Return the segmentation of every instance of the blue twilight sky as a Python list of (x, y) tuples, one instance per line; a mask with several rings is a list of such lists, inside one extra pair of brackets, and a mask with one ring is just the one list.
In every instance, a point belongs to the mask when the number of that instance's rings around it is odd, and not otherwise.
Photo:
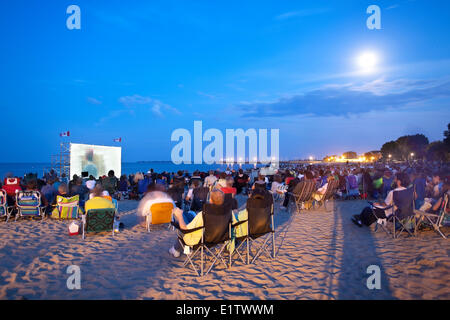
[[(123, 161), (154, 160), (170, 160), (170, 151), (175, 144), (169, 140), (175, 128), (193, 129), (193, 120), (202, 120), (204, 129), (280, 128), (280, 159), (318, 157), (353, 150), (359, 152), (380, 149), (382, 143), (405, 134), (423, 133), (432, 141), (441, 139), (450, 119), (450, 1), (393, 0), (389, 1), (260, 1), (151, 1), (75, 0), (70, 1), (4, 0), (0, 4), (0, 97), (2, 142), (0, 162), (46, 162), (57, 150), (60, 132), (70, 130), (72, 142), (113, 145), (113, 138), (122, 137)], [(373, 52), (380, 60), (372, 73), (362, 73), (356, 59), (364, 52)], [(376, 3), (381, 9), (381, 30), (370, 30), (366, 27), (367, 7)], [(81, 8), (81, 30), (67, 30), (67, 6), (75, 4)]]

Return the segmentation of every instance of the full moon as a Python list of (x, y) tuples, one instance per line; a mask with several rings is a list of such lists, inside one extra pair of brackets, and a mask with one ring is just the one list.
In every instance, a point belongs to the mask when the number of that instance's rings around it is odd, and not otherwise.
[(378, 56), (373, 52), (365, 52), (360, 55), (357, 60), (358, 65), (363, 72), (373, 72), (378, 62)]

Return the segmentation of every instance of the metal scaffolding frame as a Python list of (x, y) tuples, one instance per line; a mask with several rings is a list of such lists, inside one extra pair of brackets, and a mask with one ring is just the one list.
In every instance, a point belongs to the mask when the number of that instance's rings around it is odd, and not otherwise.
[(61, 141), (60, 144), (60, 149), (58, 154), (55, 154), (51, 156), (51, 168), (49, 169), (53, 169), (57, 174), (60, 180), (62, 179), (62, 175), (65, 174), (66, 178), (70, 179), (70, 142), (65, 142)]

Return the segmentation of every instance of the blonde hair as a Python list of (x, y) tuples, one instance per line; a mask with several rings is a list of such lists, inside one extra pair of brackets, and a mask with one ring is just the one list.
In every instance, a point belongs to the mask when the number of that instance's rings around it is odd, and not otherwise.
[(134, 177), (134, 182), (137, 183), (141, 180), (145, 179), (144, 178), (142, 173), (138, 172), (137, 172)]

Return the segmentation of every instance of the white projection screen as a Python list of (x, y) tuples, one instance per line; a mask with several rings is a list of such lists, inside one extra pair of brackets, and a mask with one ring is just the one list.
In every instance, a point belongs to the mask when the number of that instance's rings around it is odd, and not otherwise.
[(115, 176), (120, 178), (121, 172), (121, 147), (113, 147), (70, 143), (70, 178), (75, 174), (81, 177), (83, 172), (86, 172), (96, 178), (100, 176), (107, 175), (110, 170), (114, 170)]

